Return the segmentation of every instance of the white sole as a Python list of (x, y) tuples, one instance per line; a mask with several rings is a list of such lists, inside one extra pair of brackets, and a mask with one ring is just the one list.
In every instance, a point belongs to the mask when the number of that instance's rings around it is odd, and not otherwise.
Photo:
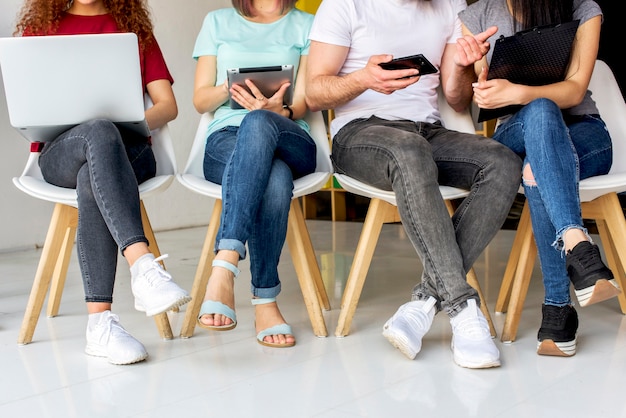
[(421, 348), (416, 350), (411, 347), (407, 336), (401, 333), (393, 331), (389, 328), (385, 328), (383, 332), (383, 336), (396, 348), (404, 355), (411, 360), (415, 359), (416, 355), (417, 355)]
[(135, 299), (135, 308), (137, 311), (144, 312), (149, 317), (169, 311), (175, 308), (184, 305), (193, 299), (189, 296), (183, 296), (178, 299), (174, 301), (157, 307), (153, 307), (148, 311), (143, 304), (139, 300)]

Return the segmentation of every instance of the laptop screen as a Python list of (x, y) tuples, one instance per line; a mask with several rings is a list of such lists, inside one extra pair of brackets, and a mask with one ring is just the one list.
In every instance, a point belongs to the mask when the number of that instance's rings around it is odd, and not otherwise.
[(102, 118), (123, 124), (149, 137), (144, 111), (144, 95), (140, 68), (138, 38), (133, 32), (104, 34), (15, 37), (0, 38), (0, 67), (4, 84), (10, 123), (27, 139), (33, 141), (49, 141), (65, 130), (91, 119)]

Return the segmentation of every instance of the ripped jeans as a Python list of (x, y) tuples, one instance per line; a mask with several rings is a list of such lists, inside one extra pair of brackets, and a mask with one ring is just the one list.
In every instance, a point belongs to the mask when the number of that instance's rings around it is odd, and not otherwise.
[(565, 120), (558, 106), (549, 99), (536, 99), (524, 107), (510, 118), (496, 128), (493, 139), (509, 147), (524, 159), (524, 168), (529, 163), (535, 180), (523, 178), (524, 192), (529, 204), (533, 231), (538, 250), (545, 290), (544, 303), (548, 305), (563, 306), (570, 304), (570, 281), (566, 270), (562, 236), (565, 231), (571, 228), (577, 228), (588, 234), (583, 224), (579, 194), (579, 180), (608, 173), (612, 163), (612, 148), (610, 136), (605, 124), (598, 115), (568, 116)]

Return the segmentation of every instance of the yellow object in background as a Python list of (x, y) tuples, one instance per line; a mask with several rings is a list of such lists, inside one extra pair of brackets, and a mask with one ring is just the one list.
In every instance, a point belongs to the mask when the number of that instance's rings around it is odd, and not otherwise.
[(312, 14), (315, 14), (322, 0), (298, 0), (296, 3), (296, 7), (300, 9), (301, 10), (308, 12)]

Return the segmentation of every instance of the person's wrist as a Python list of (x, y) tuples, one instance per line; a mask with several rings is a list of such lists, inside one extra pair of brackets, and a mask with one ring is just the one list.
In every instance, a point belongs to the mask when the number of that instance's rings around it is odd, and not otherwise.
[(293, 111), (291, 107), (285, 104), (283, 105), (283, 109), (284, 109), (288, 111), (288, 118), (291, 120), (293, 120)]

